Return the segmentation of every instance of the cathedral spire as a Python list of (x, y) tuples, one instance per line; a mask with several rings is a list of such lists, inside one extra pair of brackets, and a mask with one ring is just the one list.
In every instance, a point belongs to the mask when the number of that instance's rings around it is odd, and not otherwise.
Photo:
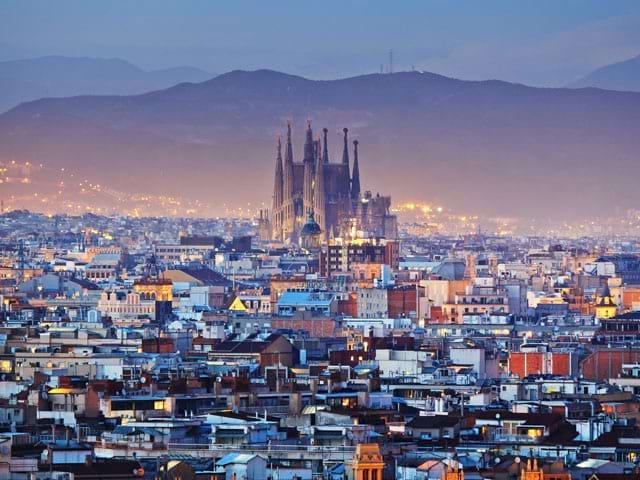
[(291, 123), (287, 122), (287, 136), (284, 163), (282, 207), (281, 212), (282, 217), (280, 221), (282, 226), (281, 233), (282, 240), (293, 237), (295, 230), (295, 222), (293, 213), (294, 180), (293, 150), (291, 136)]
[[(313, 204), (315, 213), (315, 218), (320, 227), (323, 232), (323, 236), (326, 237), (326, 220), (325, 211), (326, 207), (325, 202), (325, 192), (324, 169), (324, 162), (322, 157), (318, 156), (315, 170), (314, 191), (314, 200)], [(324, 152), (326, 155), (326, 146)]]
[(283, 187), (283, 172), (284, 174), (282, 155), (282, 149), (281, 138), (279, 134), (277, 137), (277, 152), (276, 159), (275, 182), (275, 191), (274, 196), (279, 206), (282, 203)]
[(313, 139), (313, 134), (310, 121), (308, 121), (305, 144), (304, 147), (303, 172), (303, 213), (313, 207), (314, 193), (314, 185), (316, 149), (316, 145)]
[(348, 128), (344, 127), (346, 128), (343, 128), (344, 138), (344, 143), (343, 152), (342, 163), (348, 165), (349, 163), (348, 141)]
[(325, 127), (323, 130), (323, 158), (322, 156), (323, 163), (329, 163), (328, 146), (328, 129)]
[(306, 138), (304, 148), (304, 162), (309, 162), (313, 163), (315, 157), (314, 152), (314, 145), (313, 134), (311, 126), (311, 122), (309, 119), (307, 123)]
[(282, 150), (281, 137), (279, 133), (276, 138), (277, 138), (277, 165), (276, 165), (278, 169), (278, 165), (280, 170), (282, 170)]
[(274, 183), (274, 188), (272, 213), (274, 224), (274, 232), (281, 232), (282, 226), (282, 216), (281, 212), (284, 196), (284, 175), (282, 157), (282, 148), (280, 134), (277, 137), (277, 148), (276, 165)]
[(353, 172), (351, 182), (351, 198), (354, 202), (358, 200), (360, 196), (360, 181), (359, 174), (358, 151), (358, 147), (359, 143), (357, 139), (353, 141), (354, 149), (354, 157)]
[(291, 136), (291, 122), (287, 122), (287, 141), (285, 155), (285, 164), (292, 163), (293, 163), (293, 152)]

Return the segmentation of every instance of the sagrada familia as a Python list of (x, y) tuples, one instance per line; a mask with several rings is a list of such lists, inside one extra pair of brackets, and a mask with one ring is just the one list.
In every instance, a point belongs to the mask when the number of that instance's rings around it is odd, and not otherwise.
[(341, 162), (329, 162), (328, 129), (324, 127), (322, 138), (313, 139), (312, 123), (308, 121), (302, 162), (295, 162), (291, 137), (291, 123), (287, 127), (286, 141), (283, 161), (281, 140), (278, 136), (271, 224), (271, 237), (276, 240), (299, 244), (307, 233), (315, 235), (322, 241), (338, 237), (397, 238), (397, 218), (390, 213), (391, 198), (361, 191), (357, 140), (353, 141), (353, 166), (350, 170), (348, 128), (343, 128), (344, 142)]

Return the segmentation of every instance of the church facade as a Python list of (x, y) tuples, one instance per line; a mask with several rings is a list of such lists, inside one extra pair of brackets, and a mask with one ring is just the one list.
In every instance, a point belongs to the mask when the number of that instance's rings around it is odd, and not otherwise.
[(322, 241), (335, 237), (353, 237), (357, 236), (397, 238), (397, 218), (390, 214), (391, 199), (380, 195), (374, 196), (369, 192), (361, 193), (357, 139), (353, 144), (353, 165), (351, 169), (348, 133), (348, 128), (343, 128), (343, 148), (341, 162), (329, 161), (328, 142), (328, 129), (324, 128), (322, 137), (314, 139), (311, 123), (307, 123), (302, 161), (294, 161), (291, 127), (288, 123), (283, 156), (281, 140), (278, 136), (271, 221), (272, 239), (299, 244), (304, 225), (313, 217), (321, 229)]

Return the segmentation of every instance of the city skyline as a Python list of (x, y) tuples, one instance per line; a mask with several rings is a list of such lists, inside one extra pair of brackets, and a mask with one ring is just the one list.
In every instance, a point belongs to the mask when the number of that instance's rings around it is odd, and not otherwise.
[(206, 0), (83, 1), (0, 0), (0, 480), (564, 480), (640, 480), (640, 47), (640, 4), (637, 0), (445, 1), (327, 0), (319, 5), (297, 0), (213, 2)]

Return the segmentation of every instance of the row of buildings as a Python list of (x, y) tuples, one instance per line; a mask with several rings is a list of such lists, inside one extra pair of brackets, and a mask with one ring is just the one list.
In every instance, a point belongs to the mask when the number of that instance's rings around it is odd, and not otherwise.
[(640, 475), (640, 241), (636, 238), (559, 238), (482, 233), (422, 235), (396, 224), (388, 197), (373, 196), (360, 190), (358, 144), (354, 145), (352, 169), (346, 129), (341, 163), (328, 159), (328, 132), (315, 140), (309, 123), (302, 162), (295, 163), (289, 126), (284, 151), (278, 142), (273, 210), (254, 219), (183, 219), (45, 215), (13, 211), (0, 216), (0, 478), (47, 479), (131, 478), (202, 479), (334, 479), (381, 480), (386, 478), (452, 480), (613, 480)]

